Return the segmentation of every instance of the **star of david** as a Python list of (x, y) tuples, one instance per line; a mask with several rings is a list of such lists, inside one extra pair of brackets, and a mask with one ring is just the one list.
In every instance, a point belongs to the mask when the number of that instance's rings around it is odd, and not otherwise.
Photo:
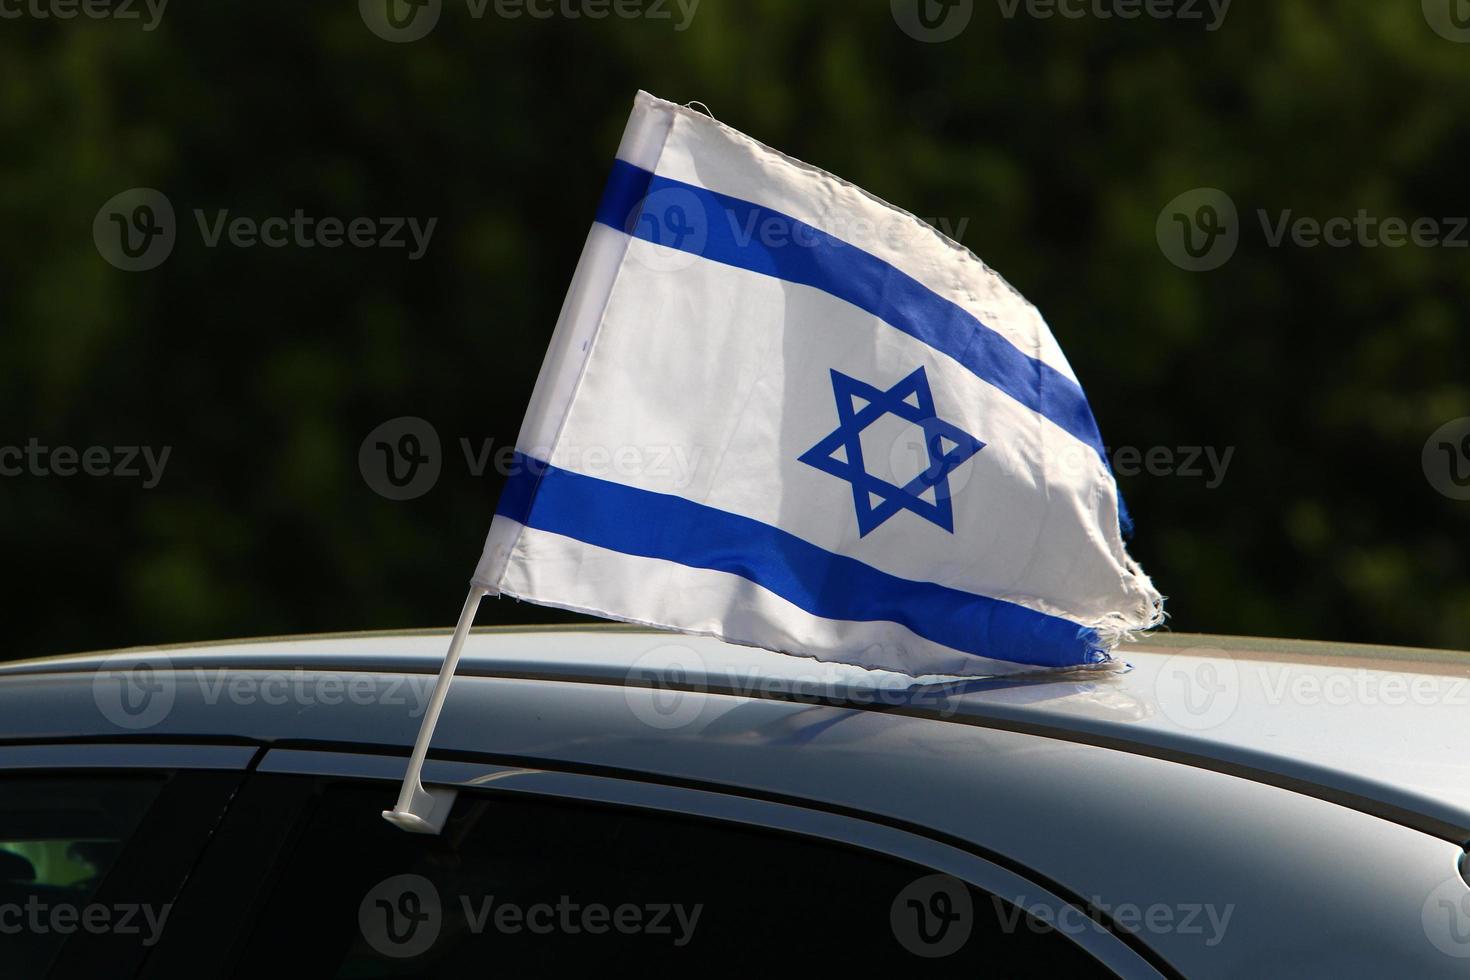
[[(987, 445), (954, 425), (938, 418), (924, 368), (920, 367), (885, 391), (834, 370), (830, 370), (839, 419), (839, 427), (799, 457), (800, 461), (850, 483), (861, 537), (865, 536), (904, 509), (952, 533), (954, 529), (948, 476)], [(889, 414), (921, 427), (928, 459), (928, 467), (902, 487), (872, 475), (865, 468), (860, 435), (867, 427)]]

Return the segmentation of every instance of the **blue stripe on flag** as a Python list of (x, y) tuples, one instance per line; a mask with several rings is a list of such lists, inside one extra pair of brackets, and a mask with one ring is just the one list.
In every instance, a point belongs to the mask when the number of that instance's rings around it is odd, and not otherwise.
[(1081, 387), (1069, 377), (1023, 352), (964, 309), (874, 255), (775, 210), (652, 173), (617, 159), (597, 211), (596, 221), (645, 240), (697, 254), (714, 261), (818, 289), (858, 307), (950, 357), (1021, 404), (1052, 421), (1106, 458), (1101, 436)]
[(1035, 666), (1062, 667), (1100, 662), (1104, 657), (1094, 630), (1005, 601), (928, 582), (908, 580), (881, 571), (855, 559), (830, 552), (776, 527), (675, 496), (635, 488), (565, 470), (516, 452), (512, 474), (502, 492), (496, 513), (522, 524), (616, 552), (723, 572), (747, 579), (809, 613), (826, 619), (862, 622), (891, 621), (928, 640), (967, 653)]

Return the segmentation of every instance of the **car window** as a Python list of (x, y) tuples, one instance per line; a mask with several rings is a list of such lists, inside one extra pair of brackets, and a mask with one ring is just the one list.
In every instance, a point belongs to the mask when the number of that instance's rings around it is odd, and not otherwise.
[(172, 909), (170, 903), (210, 830), (216, 825), (238, 776), (220, 773), (108, 773), (0, 774), (0, 979), (88, 975), (131, 976), (148, 950), (160, 941)]
[(7, 976), (32, 977), (43, 975), (74, 927), (84, 927), (89, 912), (97, 924), (109, 910), (90, 911), (89, 904), (164, 785), (161, 778), (40, 777), (0, 779), (0, 972)]
[(91, 895), (102, 876), (111, 868), (124, 842), (130, 838), (163, 784), (160, 779), (83, 779), (54, 777), (11, 780), (5, 784), (6, 796), (0, 803), (0, 875), (9, 883), (27, 882), (38, 889), (53, 889), (84, 898)]
[(327, 784), (286, 856), (255, 921), (234, 975), (252, 977), (282, 972), (319, 977), (436, 977), (500, 971), (546, 976), (592, 963), (615, 974), (671, 966), (720, 971), (769, 963), (1009, 976), (1111, 976), (1077, 946), (987, 894), (922, 868), (845, 846), (711, 821), (512, 794), (462, 794), (441, 836), (412, 835), (393, 828), (378, 815), (392, 796), (381, 785)]

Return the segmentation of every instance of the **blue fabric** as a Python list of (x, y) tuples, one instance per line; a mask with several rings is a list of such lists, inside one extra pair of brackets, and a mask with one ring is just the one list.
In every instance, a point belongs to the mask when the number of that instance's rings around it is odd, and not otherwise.
[(1106, 458), (1101, 436), (1081, 387), (1067, 376), (1023, 352), (967, 311), (874, 255), (773, 209), (657, 175), (619, 160), (615, 163), (597, 211), (597, 221), (642, 239), (697, 254), (717, 262), (818, 289), (854, 305), (950, 357), (1015, 400), (1046, 417)]
[(897, 622), (924, 639), (967, 653), (1041, 667), (1062, 667), (1096, 663), (1105, 658), (1095, 632), (1070, 621), (995, 598), (891, 575), (853, 558), (829, 552), (779, 528), (672, 495), (657, 493), (571, 472), (518, 453), (496, 512), (526, 526), (617, 552), (724, 572), (749, 580), (811, 614), (832, 620)]

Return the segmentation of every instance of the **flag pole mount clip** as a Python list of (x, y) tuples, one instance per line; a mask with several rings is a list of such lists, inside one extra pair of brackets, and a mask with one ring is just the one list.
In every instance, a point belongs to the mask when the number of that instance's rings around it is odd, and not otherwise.
[(426, 788), (420, 783), (413, 789), (411, 801), (407, 809), (398, 808), (382, 811), (383, 818), (404, 831), (421, 834), (436, 835), (441, 833), (458, 795), (458, 790), (451, 787), (438, 787)]
[(440, 787), (425, 789), (421, 777), (433, 733), (444, 704), (464, 642), (469, 633), (481, 599), (488, 591), (483, 587), (472, 586), (454, 632), (420, 728), (404, 777), (397, 802), (393, 809), (382, 811), (383, 819), (408, 832), (437, 835), (441, 832), (458, 794), (456, 789)]

